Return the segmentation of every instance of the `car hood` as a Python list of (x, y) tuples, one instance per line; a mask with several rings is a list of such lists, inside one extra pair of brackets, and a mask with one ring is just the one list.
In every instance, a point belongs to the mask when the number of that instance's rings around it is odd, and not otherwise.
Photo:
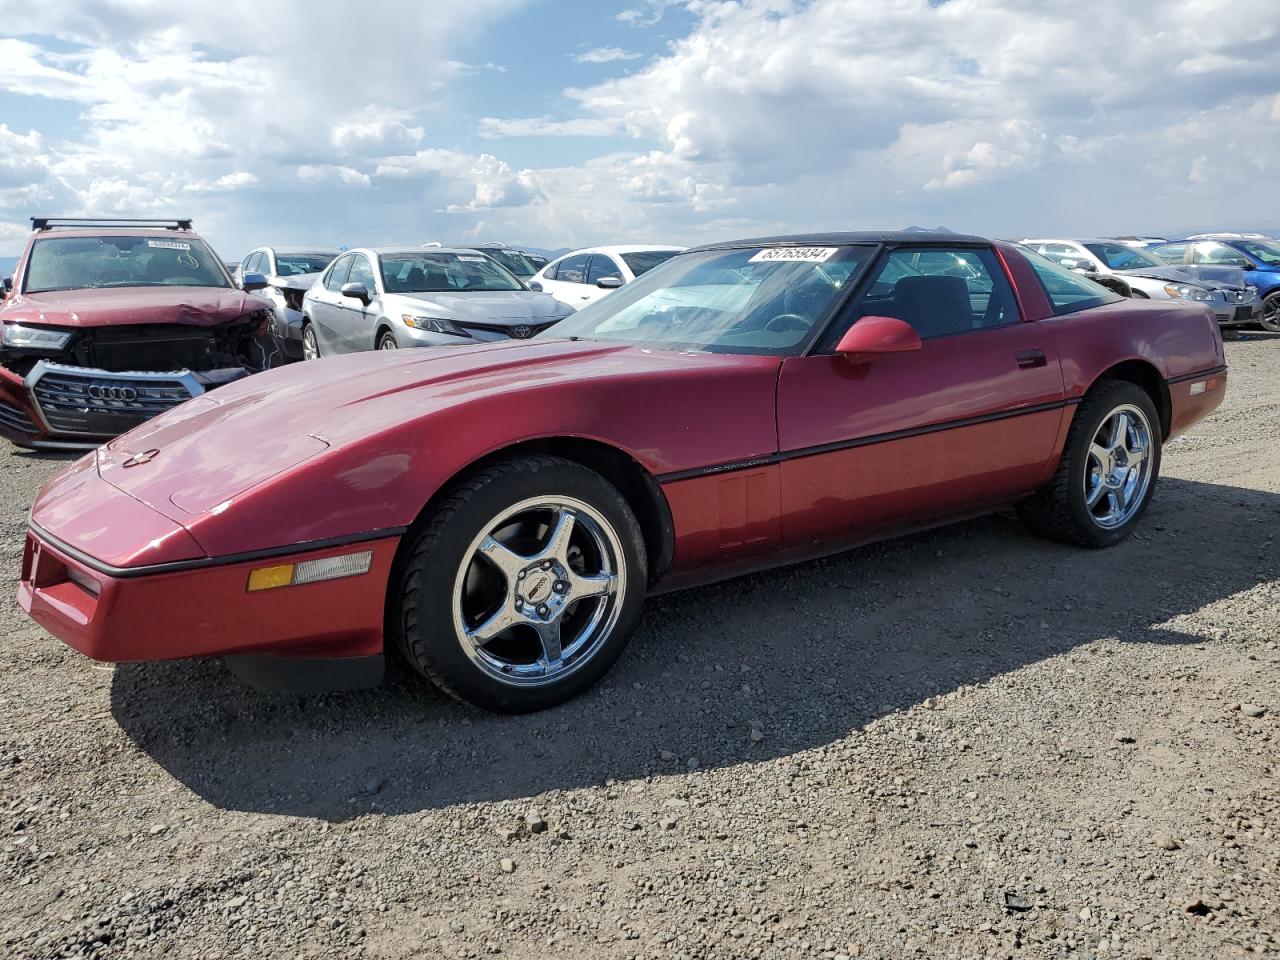
[[(474, 396), (504, 395), (548, 381), (613, 375), (654, 376), (665, 366), (690, 366), (690, 359), (621, 346), (563, 340), (531, 340), (481, 346), (368, 352), (285, 366), (230, 384), (175, 408), (112, 441), (98, 451), (99, 473), (111, 484), (179, 522), (212, 509), (256, 485), (327, 450), (362, 441), (382, 430), (459, 405)], [(129, 462), (144, 453), (146, 463)]]
[(208, 327), (231, 321), (250, 311), (269, 308), (270, 304), (238, 289), (169, 286), (163, 287), (105, 288), (62, 291), (22, 296), (11, 300), (0, 312), (0, 320), (11, 323), (35, 323), (41, 325), (79, 329), (83, 328), (146, 324), (182, 324)]
[(384, 298), (400, 307), (438, 313), (440, 318), (466, 322), (506, 325), (561, 319), (569, 313), (569, 309), (547, 294), (521, 290), (448, 294), (444, 293), (392, 294)]
[(1228, 285), (1216, 280), (1193, 276), (1184, 270), (1174, 267), (1161, 268), (1157, 267), (1145, 267), (1136, 269), (1114, 271), (1116, 275), (1123, 277), (1137, 277), (1179, 283), (1188, 283), (1204, 287), (1208, 289), (1217, 289)]

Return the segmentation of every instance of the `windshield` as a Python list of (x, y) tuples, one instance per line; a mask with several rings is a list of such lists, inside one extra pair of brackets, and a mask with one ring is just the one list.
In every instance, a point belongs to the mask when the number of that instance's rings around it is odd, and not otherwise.
[(337, 254), (310, 254), (276, 253), (276, 275), (281, 277), (295, 276), (323, 271)]
[(53, 237), (37, 240), (32, 247), (26, 272), (24, 291), (30, 294), (54, 291), (111, 287), (192, 286), (226, 288), (230, 285), (220, 262), (202, 241), (188, 237), (180, 239), (132, 236), (102, 237)]
[(442, 293), (517, 291), (525, 289), (520, 280), (484, 254), (460, 254), (440, 252), (426, 253), (389, 254), (381, 256), (381, 268), (385, 287), (388, 293)]
[(1105, 263), (1108, 268), (1114, 270), (1128, 270), (1154, 267), (1167, 268), (1167, 264), (1142, 250), (1118, 243), (1088, 243), (1084, 246)]
[(665, 262), (676, 255), (680, 251), (647, 251), (624, 253), (620, 255), (634, 276), (638, 277), (647, 272), (659, 264)]
[(534, 275), (538, 269), (527, 256), (516, 251), (491, 248), (484, 248), (482, 252), (496, 260), (509, 271), (518, 277), (526, 278)]
[(571, 337), (682, 351), (776, 355), (795, 353), (815, 335), (874, 252), (872, 247), (759, 247), (682, 254), (614, 293), (591, 304), (540, 336), (548, 338)]
[(1248, 239), (1237, 242), (1237, 246), (1254, 258), (1270, 266), (1280, 267), (1280, 243), (1269, 241), (1264, 241)]

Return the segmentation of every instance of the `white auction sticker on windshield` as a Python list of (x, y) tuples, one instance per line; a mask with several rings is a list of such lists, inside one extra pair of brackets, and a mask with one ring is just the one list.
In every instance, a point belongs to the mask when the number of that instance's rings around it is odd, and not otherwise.
[(471, 262), (486, 262), (488, 258), (484, 256), (459, 255), (457, 259), (460, 261)]
[(781, 247), (765, 249), (750, 258), (749, 262), (754, 263), (761, 262), (792, 261), (820, 263), (825, 262), (838, 252), (838, 248), (820, 247)]
[(187, 251), (191, 251), (191, 244), (177, 241), (159, 240), (147, 240), (148, 247), (155, 248)]

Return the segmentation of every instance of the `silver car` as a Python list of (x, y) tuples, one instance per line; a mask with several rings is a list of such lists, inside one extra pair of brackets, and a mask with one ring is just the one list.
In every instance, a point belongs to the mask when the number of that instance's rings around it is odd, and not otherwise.
[(524, 283), (491, 258), (471, 250), (433, 247), (428, 249), (360, 248), (343, 254), (312, 284), (303, 301), (302, 355), (307, 359), (336, 354), (411, 347), (454, 346), (531, 337), (573, 313), (549, 295), (530, 291)]
[(251, 251), (235, 268), (234, 276), (237, 286), (243, 287), (247, 274), (262, 274), (267, 284), (258, 293), (273, 304), (275, 338), (287, 362), (303, 358), (302, 323), (302, 298), (318, 276), (338, 255), (339, 251), (316, 248), (288, 248), (264, 246)]

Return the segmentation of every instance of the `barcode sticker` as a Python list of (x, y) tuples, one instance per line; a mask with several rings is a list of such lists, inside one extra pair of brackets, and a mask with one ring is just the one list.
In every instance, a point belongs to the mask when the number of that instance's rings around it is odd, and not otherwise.
[(749, 262), (782, 262), (791, 261), (821, 263), (825, 262), (838, 252), (838, 248), (818, 247), (781, 247), (765, 249), (750, 258)]

